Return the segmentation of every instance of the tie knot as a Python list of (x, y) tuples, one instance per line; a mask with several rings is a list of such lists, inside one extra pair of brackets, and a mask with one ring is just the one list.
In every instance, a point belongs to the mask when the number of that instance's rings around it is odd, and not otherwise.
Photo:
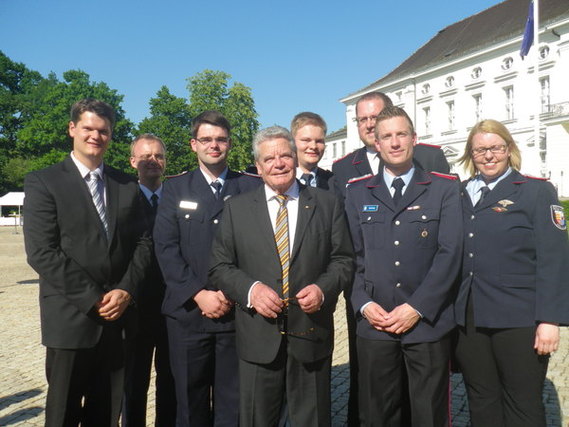
[(98, 173), (94, 171), (90, 171), (89, 174), (90, 180), (93, 181), (97, 181), (99, 179), (99, 175)]
[(155, 193), (153, 193), (150, 199), (151, 199), (151, 201), (153, 205), (157, 205), (158, 204), (158, 200), (159, 198), (157, 194)]
[(210, 184), (217, 192), (220, 192), (222, 187), (222, 184), (217, 179)]
[(276, 195), (276, 199), (280, 205), (280, 206), (284, 206), (286, 203), (288, 196), (287, 198), (287, 195), (278, 194), (280, 195)]
[(310, 186), (313, 179), (314, 178), (312, 174), (310, 173), (304, 173), (303, 175), (302, 173), (301, 179), (305, 185)]
[(484, 197), (491, 191), (489, 187), (487, 186), (482, 186), (480, 190), (482, 197)]
[(402, 178), (397, 178), (395, 179), (394, 179), (391, 186), (397, 190), (401, 191), (405, 184)]

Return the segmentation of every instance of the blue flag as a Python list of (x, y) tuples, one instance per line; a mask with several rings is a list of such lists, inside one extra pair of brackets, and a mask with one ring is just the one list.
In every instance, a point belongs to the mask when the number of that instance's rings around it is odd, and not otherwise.
[(530, 49), (533, 43), (534, 37), (534, 23), (533, 4), (532, 0), (529, 5), (528, 17), (526, 22), (520, 53), (522, 59), (527, 56)]

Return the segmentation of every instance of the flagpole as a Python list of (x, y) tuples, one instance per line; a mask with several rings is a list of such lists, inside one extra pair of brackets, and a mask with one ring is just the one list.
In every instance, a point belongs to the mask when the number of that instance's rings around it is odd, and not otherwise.
[(534, 51), (532, 56), (534, 60), (534, 70), (535, 80), (534, 85), (537, 96), (536, 97), (534, 116), (534, 142), (538, 155), (539, 172), (543, 178), (545, 174), (542, 169), (542, 165), (540, 151), (541, 153), (540, 134), (540, 117), (542, 105), (541, 98), (541, 87), (539, 77), (539, 0), (533, 0), (533, 15), (534, 19), (533, 26), (533, 33), (534, 39), (533, 41)]

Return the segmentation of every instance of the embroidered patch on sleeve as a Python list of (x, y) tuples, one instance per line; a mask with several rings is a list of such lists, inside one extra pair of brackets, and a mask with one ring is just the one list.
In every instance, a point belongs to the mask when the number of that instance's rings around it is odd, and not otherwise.
[(551, 205), (551, 211), (552, 221), (555, 226), (561, 230), (565, 230), (567, 229), (566, 218), (565, 220), (564, 210), (562, 206), (555, 205)]

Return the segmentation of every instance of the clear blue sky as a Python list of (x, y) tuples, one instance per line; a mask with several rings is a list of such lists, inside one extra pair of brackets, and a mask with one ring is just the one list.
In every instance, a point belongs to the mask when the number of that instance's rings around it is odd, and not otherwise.
[(331, 132), (345, 125), (345, 111), (339, 99), (369, 84), (389, 72), (443, 28), (498, 3), (498, 0), (415, 0), (411, 1), (363, 0), (358, 1), (316, 0), (261, 1), (125, 0), (70, 1), (66, 0), (0, 0), (0, 49), (13, 60), (45, 75), (53, 70), (61, 80), (64, 70), (80, 69), (88, 73), (93, 81), (103, 81), (124, 96), (123, 106), (129, 118), (137, 123), (149, 114), (148, 102), (162, 85), (167, 85), (176, 96), (187, 97), (186, 78), (205, 69), (222, 70), (252, 89), (262, 127), (276, 124), (288, 126), (293, 115), (301, 111), (313, 111), (323, 115)]

